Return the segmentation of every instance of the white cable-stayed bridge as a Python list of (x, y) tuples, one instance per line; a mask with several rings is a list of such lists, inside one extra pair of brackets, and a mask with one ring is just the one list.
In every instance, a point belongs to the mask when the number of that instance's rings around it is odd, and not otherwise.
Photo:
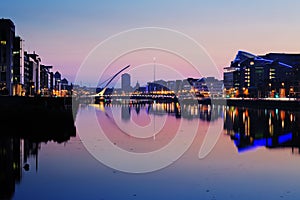
[(107, 82), (103, 88), (100, 92), (94, 95), (92, 95), (90, 96), (97, 97), (104, 97), (104, 94), (107, 89), (108, 85), (122, 72), (131, 66), (129, 65), (127, 65), (127, 66), (123, 68), (114, 75), (103, 82), (99, 84), (101, 85), (104, 84), (106, 82)]

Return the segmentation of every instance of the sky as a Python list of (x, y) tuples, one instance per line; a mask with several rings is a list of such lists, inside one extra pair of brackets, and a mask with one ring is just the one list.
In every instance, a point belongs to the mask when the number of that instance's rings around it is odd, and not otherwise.
[[(146, 1), (138, 0), (127, 1), (115, 0), (106, 1), (92, 0), (77, 1), (65, 0), (37, 1), (29, 0), (25, 1), (19, 0), (3, 0), (1, 4), (1, 17), (11, 19), (16, 25), (16, 34), (21, 36), (25, 41), (25, 50), (30, 52), (34, 51), (40, 55), (43, 64), (53, 65), (53, 71), (60, 71), (63, 77), (67, 78), (70, 82), (78, 82), (78, 72), (89, 62), (89, 58), (102, 43), (107, 44), (107, 52), (115, 52), (117, 44), (104, 43), (110, 39), (121, 33), (129, 30), (146, 27), (158, 27), (177, 32), (180, 36), (185, 35), (201, 46), (200, 54), (204, 52), (221, 75), (223, 68), (230, 65), (238, 50), (243, 50), (259, 55), (271, 52), (290, 53), (300, 53), (300, 28), (299, 24), (300, 18), (300, 2), (293, 0), (254, 0), (250, 1), (242, 0), (196, 0), (179, 1), (175, 0)], [(168, 46), (169, 53), (161, 54), (161, 50), (150, 51), (141, 48), (137, 53), (134, 49), (128, 49), (126, 56), (122, 54), (108, 60), (108, 56), (114, 56), (101, 52), (96, 56), (98, 60), (93, 63), (95, 71), (101, 65), (99, 71), (103, 72), (97, 81), (101, 81), (128, 64), (136, 67), (131, 69), (133, 86), (137, 80), (142, 83), (153, 77), (149, 70), (156, 61), (157, 79), (169, 80), (178, 78), (175, 74), (182, 76), (197, 77), (207, 75), (201, 73), (197, 74), (185, 56), (177, 55), (182, 61), (175, 62), (171, 55), (174, 47)], [(88, 85), (96, 84), (94, 78), (88, 77), (89, 71), (85, 77), (81, 76), (80, 83)], [(167, 36), (156, 41), (160, 43), (167, 42), (184, 46), (183, 41), (172, 40)], [(140, 45), (133, 36), (129, 41), (119, 43), (125, 47), (135, 44)], [(198, 50), (189, 51), (192, 59), (198, 56)], [(182, 66), (175, 66), (186, 61)], [(118, 58), (124, 59), (123, 64)], [(170, 73), (163, 69), (169, 69)], [(117, 67), (112, 65), (118, 63)], [(189, 49), (189, 45), (184, 48)], [(145, 71), (141, 70), (144, 66)]]

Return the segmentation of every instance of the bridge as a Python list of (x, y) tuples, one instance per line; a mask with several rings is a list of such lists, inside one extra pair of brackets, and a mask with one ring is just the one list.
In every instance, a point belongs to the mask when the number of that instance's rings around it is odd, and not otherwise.
[[(90, 96), (94, 98), (95, 102), (95, 103), (106, 102), (110, 103), (119, 102), (131, 103), (134, 102), (145, 102), (150, 103), (155, 101), (158, 102), (176, 102), (179, 100), (173, 91), (153, 91), (145, 93), (138, 92), (136, 91), (129, 94), (108, 94), (107, 90), (110, 83), (122, 72), (130, 67), (130, 65), (127, 66), (123, 68), (110, 78), (103, 82), (102, 84), (108, 81), (105, 85), (101, 91), (94, 95)], [(184, 98), (185, 102), (187, 100), (195, 102), (195, 101), (199, 100), (191, 95), (189, 96), (185, 96)], [(207, 102), (206, 98), (203, 102)]]
[[(129, 65), (123, 68), (119, 71), (110, 79), (109, 80), (104, 87), (100, 92), (94, 95), (91, 96), (102, 98), (102, 99), (104, 98), (104, 94), (107, 89), (108, 85), (122, 72), (131, 66)], [(105, 80), (104, 82), (106, 82)]]

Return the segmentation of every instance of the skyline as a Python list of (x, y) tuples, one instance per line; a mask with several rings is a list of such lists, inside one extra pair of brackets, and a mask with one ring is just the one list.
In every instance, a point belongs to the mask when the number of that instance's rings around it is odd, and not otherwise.
[[(250, 3), (238, 1), (220, 2), (216, 1), (204, 2), (190, 2), (167, 1), (157, 3), (153, 2), (134, 2), (130, 4), (125, 4), (120, 1), (107, 2), (85, 1), (74, 3), (70, 1), (59, 2), (53, 1), (46, 1), (41, 5), (31, 1), (14, 3), (8, 2), (3, 2), (5, 9), (0, 17), (12, 19), (16, 26), (16, 34), (21, 36), (25, 41), (25, 49), (31, 52), (36, 51), (42, 58), (43, 63), (53, 65), (54, 71), (58, 70), (69, 80), (73, 83), (75, 75), (85, 58), (94, 47), (112, 35), (134, 28), (147, 27), (161, 27), (175, 30), (184, 33), (197, 41), (209, 55), (222, 75), (224, 67), (228, 66), (238, 50), (244, 50), (259, 55), (271, 52), (288, 53), (299, 53), (297, 40), (300, 30), (297, 20), (300, 16), (297, 10), (300, 3), (289, 0), (284, 2), (276, 1), (257, 1)], [(151, 65), (152, 55), (146, 58)], [(120, 65), (132, 64), (117, 61)], [(132, 84), (139, 79), (133, 76)], [(171, 66), (177, 63), (171, 62), (167, 64)], [(131, 63), (142, 63), (135, 60)], [(193, 73), (186, 71), (187, 76)], [(168, 79), (175, 79), (172, 77), (164, 77)]]

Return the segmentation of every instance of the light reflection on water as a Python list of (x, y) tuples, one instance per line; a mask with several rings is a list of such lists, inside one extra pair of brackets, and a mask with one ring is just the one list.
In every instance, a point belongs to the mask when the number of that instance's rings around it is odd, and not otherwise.
[[(166, 145), (175, 135), (182, 119), (191, 124), (197, 123), (199, 128), (196, 136), (190, 148), (185, 152), (181, 158), (168, 167), (151, 173), (139, 174), (124, 173), (108, 167), (93, 158), (84, 147), (79, 136), (71, 137), (59, 141), (51, 139), (42, 141), (19, 137), (1, 137), (0, 146), (0, 189), (1, 197), (11, 196), (15, 199), (128, 199), (265, 199), (299, 199), (300, 193), (298, 189), (300, 176), (299, 169), (300, 163), (299, 150), (300, 140), (299, 136), (300, 124), (300, 116), (299, 112), (259, 109), (251, 109), (222, 106), (189, 105), (181, 106), (179, 111), (174, 104), (159, 104), (153, 105), (140, 104), (131, 106), (111, 105), (107, 107), (93, 106), (81, 107), (77, 115), (96, 112), (100, 125), (107, 129), (106, 135), (112, 143), (126, 151), (140, 153), (153, 151)], [(200, 160), (198, 156), (199, 150), (209, 126), (213, 126), (219, 122), (224, 123), (224, 130), (216, 145), (208, 156)], [(148, 133), (141, 133), (140, 138), (130, 134), (123, 134), (133, 128), (133, 124), (140, 127), (147, 127)], [(163, 130), (151, 136), (146, 135), (152, 130)], [(23, 167), (26, 162), (30, 167), (27, 172)], [(120, 125), (125, 130), (120, 130)]]

